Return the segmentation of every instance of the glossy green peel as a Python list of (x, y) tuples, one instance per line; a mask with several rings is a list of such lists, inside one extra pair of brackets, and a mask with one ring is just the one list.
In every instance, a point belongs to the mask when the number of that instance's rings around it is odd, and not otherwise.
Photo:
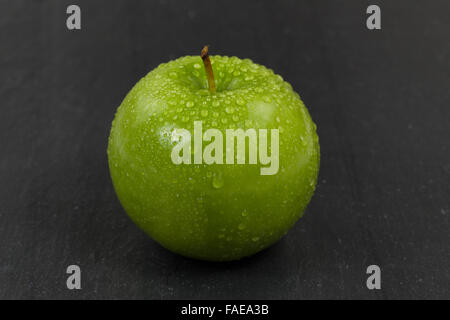
[[(210, 93), (202, 59), (198, 56), (186, 56), (159, 66), (140, 80), (128, 94), (118, 109), (113, 122), (108, 145), (108, 156), (111, 175), (119, 200), (131, 219), (161, 245), (174, 252), (193, 258), (218, 261), (232, 260), (251, 255), (269, 246), (280, 239), (302, 215), (314, 192), (319, 168), (319, 146), (314, 124), (305, 106), (289, 84), (270, 70), (247, 59), (243, 60), (233, 57), (212, 56), (211, 61), (214, 72), (216, 91)], [(226, 129), (279, 129), (279, 169), (276, 175), (260, 175), (261, 164), (189, 164), (174, 165), (170, 157), (175, 143), (172, 138), (172, 131), (177, 128), (184, 128), (193, 133), (194, 121), (202, 121), (204, 131), (212, 127), (225, 133)]]

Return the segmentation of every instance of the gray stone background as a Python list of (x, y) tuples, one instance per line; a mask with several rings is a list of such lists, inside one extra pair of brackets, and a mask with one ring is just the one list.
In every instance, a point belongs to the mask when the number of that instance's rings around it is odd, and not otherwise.
[[(116, 299), (120, 298), (175, 299), (197, 298), (302, 299), (450, 298), (450, 127), (449, 87), (450, 79), (450, 3), (446, 1), (308, 1), (304, 0), (256, 1), (174, 1), (105, 1), (0, 0), (0, 299)], [(114, 193), (108, 171), (106, 153), (107, 138), (114, 112), (127, 92), (142, 76), (162, 62), (189, 54), (198, 54), (203, 44), (209, 44), (212, 53), (250, 58), (273, 69), (291, 83), (301, 95), (318, 127), (322, 158), (318, 189), (305, 215), (281, 242), (256, 256), (232, 263), (207, 263), (183, 258), (166, 251), (140, 231), (125, 215)], [(369, 4), (379, 4), (382, 10), (382, 31), (370, 31), (365, 28), (366, 9)], [(66, 30), (66, 6), (77, 3), (82, 8), (82, 31)], [(66, 267), (76, 263), (82, 268), (82, 291), (69, 291), (66, 287)], [(366, 267), (375, 263), (382, 268), (382, 291), (369, 291), (366, 287)]]

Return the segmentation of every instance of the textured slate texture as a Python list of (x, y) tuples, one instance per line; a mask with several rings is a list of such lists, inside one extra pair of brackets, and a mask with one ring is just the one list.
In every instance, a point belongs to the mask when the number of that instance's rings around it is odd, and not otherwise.
[[(450, 93), (450, 26), (448, 1), (375, 1), (382, 7), (382, 31), (368, 31), (365, 26), (367, 1), (190, 1), (105, 1), (0, 0), (0, 299), (43, 298), (147, 298), (151, 299), (202, 298), (271, 298), (280, 299), (353, 298), (370, 299), (393, 298), (450, 298)], [(301, 95), (318, 127), (322, 158), (319, 185), (305, 216), (280, 243), (255, 256), (238, 262), (217, 264), (189, 260), (166, 251), (133, 225), (122, 210), (113, 190), (107, 166), (106, 147), (111, 122), (116, 108), (133, 84), (160, 63), (183, 55), (199, 53), (203, 44), (210, 44), (212, 53), (250, 58), (273, 69), (291, 83)], [(74, 2), (82, 7), (82, 31), (66, 30), (66, 6)], [(79, 264), (82, 270), (82, 291), (67, 291), (65, 268), (71, 264)], [(382, 291), (369, 291), (366, 287), (366, 266), (376, 264), (382, 268)]]

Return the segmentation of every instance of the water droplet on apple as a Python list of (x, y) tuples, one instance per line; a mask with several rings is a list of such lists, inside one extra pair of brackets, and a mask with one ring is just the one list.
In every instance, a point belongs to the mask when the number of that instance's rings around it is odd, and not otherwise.
[(300, 138), (302, 146), (305, 146), (303, 147), (307, 146), (307, 143), (304, 137), (302, 136), (300, 136)]
[(259, 241), (260, 238), (258, 237), (254, 237), (251, 239), (254, 243), (255, 242)]
[(186, 106), (190, 108), (191, 107), (193, 107), (194, 103), (192, 101), (188, 101), (186, 104)]
[(272, 102), (272, 99), (270, 97), (266, 96), (263, 98), (264, 102), (268, 103)]
[(221, 173), (219, 173), (215, 175), (212, 182), (212, 186), (216, 189), (220, 189), (221, 188), (224, 186), (224, 180)]
[(194, 65), (195, 70), (196, 69), (200, 69), (201, 68), (200, 64), (196, 63)]
[(202, 117), (206, 117), (208, 115), (208, 111), (204, 109), (202, 110), (201, 111), (201, 115)]
[(241, 99), (243, 98), (238, 98), (236, 101), (237, 104), (241, 106), (243, 106), (245, 104), (245, 100)]
[(249, 214), (245, 211), (243, 211), (241, 215), (244, 217), (245, 217)]
[(225, 110), (226, 113), (231, 114), (235, 111), (234, 110), (232, 107), (226, 107)]
[(243, 223), (241, 223), (238, 225), (238, 229), (240, 230), (244, 230), (246, 227), (247, 226)]

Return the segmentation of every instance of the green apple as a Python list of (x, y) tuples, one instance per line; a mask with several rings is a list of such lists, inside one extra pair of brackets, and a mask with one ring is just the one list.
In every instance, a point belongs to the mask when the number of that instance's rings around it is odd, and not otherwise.
[[(108, 155), (111, 177), (120, 202), (132, 220), (154, 239), (166, 248), (181, 255), (204, 260), (221, 261), (233, 260), (254, 254), (280, 240), (302, 215), (314, 192), (318, 174), (320, 154), (316, 127), (300, 97), (284, 79), (272, 71), (247, 59), (222, 56), (209, 56), (202, 51), (202, 56), (187, 56), (160, 65), (141, 79), (127, 95), (116, 113), (109, 138)], [(262, 150), (259, 143), (251, 150), (251, 140), (248, 136), (245, 143), (245, 154), (240, 162), (233, 156), (234, 163), (224, 159), (230, 150), (239, 158), (238, 144), (227, 144), (226, 130), (255, 130), (258, 142), (263, 141), (263, 132), (276, 132), (278, 145), (274, 146), (275, 136), (267, 133), (267, 150)], [(201, 156), (213, 139), (204, 139), (208, 129), (215, 129), (217, 134), (223, 132), (223, 154), (224, 161), (208, 162)], [(262, 170), (270, 166), (260, 158), (263, 151), (274, 154), (277, 150), (277, 159), (273, 158), (273, 170), (265, 175)], [(181, 129), (192, 134), (192, 140), (174, 138), (174, 133)], [(186, 162), (174, 163), (173, 156), (176, 147)], [(259, 147), (255, 161), (251, 162), (251, 152)], [(219, 157), (222, 151), (217, 149), (212, 154)], [(186, 148), (179, 150), (182, 140)], [(197, 131), (199, 123), (202, 131)]]

